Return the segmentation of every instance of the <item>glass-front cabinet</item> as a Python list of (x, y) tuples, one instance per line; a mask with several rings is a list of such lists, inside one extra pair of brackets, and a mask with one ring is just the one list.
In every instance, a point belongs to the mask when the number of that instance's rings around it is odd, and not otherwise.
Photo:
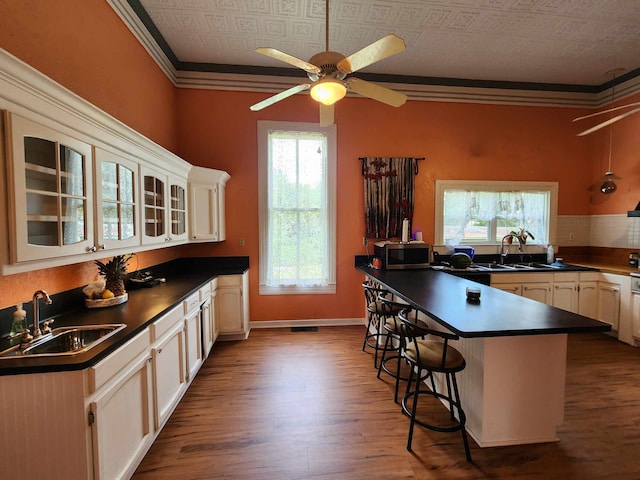
[(123, 247), (135, 246), (140, 245), (139, 220), (138, 181), (138, 164), (121, 156), (97, 147), (95, 151), (96, 189), (96, 233), (97, 239), (96, 246), (97, 250)]
[(187, 203), (186, 192), (187, 182), (174, 177), (169, 177), (170, 202), (170, 215), (171, 219), (170, 236), (171, 241), (183, 240), (187, 240)]
[(143, 190), (144, 211), (143, 216), (143, 231), (142, 240), (144, 244), (150, 244), (182, 241), (186, 240), (187, 233), (186, 228), (187, 223), (186, 194), (186, 181), (159, 171), (141, 165), (141, 171)]
[(18, 262), (45, 259), (57, 256), (74, 255), (92, 251), (93, 247), (92, 167), (92, 153), (91, 146), (55, 130), (14, 114), (7, 114), (5, 118), (6, 138), (10, 139), (9, 186), (13, 190), (8, 197), (10, 212), (15, 212), (15, 217), (10, 224), (12, 230), (11, 259)]

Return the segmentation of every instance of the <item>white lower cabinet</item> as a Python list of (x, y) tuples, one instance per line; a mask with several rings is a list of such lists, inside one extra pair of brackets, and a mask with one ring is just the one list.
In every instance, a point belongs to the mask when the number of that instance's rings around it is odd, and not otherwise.
[(249, 334), (249, 310), (248, 287), (248, 271), (241, 275), (225, 275), (218, 277), (217, 298), (218, 315), (217, 319), (220, 325), (220, 336), (224, 339), (230, 339), (247, 338)]
[(186, 346), (187, 372), (187, 382), (190, 383), (193, 379), (198, 371), (203, 361), (202, 354), (202, 312), (199, 305), (198, 309), (190, 312), (185, 318)]
[(631, 301), (632, 309), (631, 307), (632, 329), (632, 335), (635, 340), (640, 342), (640, 293), (635, 292), (631, 294)]
[(90, 416), (93, 450), (93, 462), (94, 480), (110, 480), (124, 478), (129, 478), (145, 454), (153, 439), (151, 423), (150, 384), (151, 386), (150, 365), (151, 356), (146, 352), (134, 361), (90, 402)]
[(598, 296), (597, 281), (581, 281), (579, 285), (578, 308), (578, 314), (592, 318), (596, 318), (597, 314)]
[[(130, 478), (186, 391), (212, 347), (217, 335), (216, 287), (218, 281), (214, 280), (189, 296), (115, 351), (85, 370), (0, 376), (3, 412), (20, 412), (3, 424), (3, 433), (0, 437), (0, 459), (15, 459), (2, 463), (2, 478), (54, 478), (100, 480), (116, 480)], [(248, 273), (232, 277), (224, 286), (222, 313), (233, 325), (233, 332), (248, 331), (248, 307), (247, 303)], [(36, 462), (23, 462), (24, 446), (37, 443), (45, 446)]]
[(184, 325), (182, 320), (170, 329), (160, 340), (156, 341), (152, 349), (153, 373), (154, 426), (156, 430), (160, 430), (174, 409), (187, 387), (185, 361), (185, 338)]
[(552, 291), (553, 275), (544, 273), (507, 273), (503, 274), (491, 274), (491, 286), (518, 295), (548, 304), (552, 304)]
[(554, 273), (553, 294), (552, 306), (575, 313), (577, 313), (579, 308), (579, 295), (580, 291), (579, 286), (579, 272), (570, 272), (566, 273)]
[(609, 324), (613, 330), (618, 330), (620, 314), (620, 297), (621, 293), (619, 284), (604, 282), (598, 282), (597, 293), (597, 314), (596, 319)]

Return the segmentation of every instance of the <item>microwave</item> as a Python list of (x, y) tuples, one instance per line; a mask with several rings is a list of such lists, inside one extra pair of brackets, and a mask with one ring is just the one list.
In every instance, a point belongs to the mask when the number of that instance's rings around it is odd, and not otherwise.
[(413, 242), (409, 243), (403, 242), (375, 242), (375, 256), (382, 259), (382, 269), (417, 269), (430, 267), (430, 249), (429, 244), (422, 242)]

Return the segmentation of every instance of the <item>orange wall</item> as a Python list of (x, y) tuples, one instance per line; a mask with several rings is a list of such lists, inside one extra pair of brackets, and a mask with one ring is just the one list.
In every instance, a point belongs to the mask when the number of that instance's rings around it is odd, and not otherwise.
[[(336, 122), (338, 126), (338, 292), (329, 302), (325, 296), (258, 296), (258, 207), (257, 121), (262, 119), (315, 122), (318, 117), (317, 107), (307, 95), (298, 95), (260, 112), (251, 112), (248, 106), (264, 98), (265, 94), (182, 89), (178, 93), (178, 119), (179, 155), (194, 164), (226, 170), (231, 176), (227, 189), (227, 241), (219, 245), (211, 245), (194, 250), (193, 254), (209, 253), (217, 255), (249, 255), (253, 274), (251, 278), (251, 320), (268, 320), (298, 318), (332, 318), (357, 317), (361, 315), (360, 275), (353, 269), (353, 255), (363, 253), (363, 184), (358, 156), (424, 156), (416, 182), (414, 226), (423, 230), (426, 241), (433, 242), (435, 179), (531, 180), (560, 182), (559, 214), (588, 215), (591, 209), (588, 187), (593, 181), (591, 161), (594, 139), (575, 137), (580, 128), (570, 121), (581, 113), (580, 109), (509, 106), (411, 101), (398, 110), (363, 98), (346, 98), (336, 106)], [(245, 247), (239, 247), (239, 238), (245, 238)]]
[(105, 0), (0, 0), (0, 47), (4, 49), (116, 118), (173, 152), (177, 143), (175, 124), (176, 89)]
[[(176, 116), (176, 90), (105, 0), (18, 0), (0, 0), (0, 47), (17, 57), (157, 143), (175, 152), (177, 143)], [(91, 261), (73, 265), (0, 277), (0, 308), (28, 300), (36, 288), (46, 289), (51, 294), (81, 286), (95, 279), (98, 269)], [(179, 249), (171, 248), (139, 254), (140, 269), (180, 256)]]

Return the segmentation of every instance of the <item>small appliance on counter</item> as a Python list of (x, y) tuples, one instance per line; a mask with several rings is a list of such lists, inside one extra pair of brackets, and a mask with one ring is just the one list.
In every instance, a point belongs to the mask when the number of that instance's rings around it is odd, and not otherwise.
[(426, 268), (430, 266), (430, 245), (424, 242), (415, 241), (411, 242), (375, 242), (375, 256), (381, 259), (383, 269), (415, 269)]

